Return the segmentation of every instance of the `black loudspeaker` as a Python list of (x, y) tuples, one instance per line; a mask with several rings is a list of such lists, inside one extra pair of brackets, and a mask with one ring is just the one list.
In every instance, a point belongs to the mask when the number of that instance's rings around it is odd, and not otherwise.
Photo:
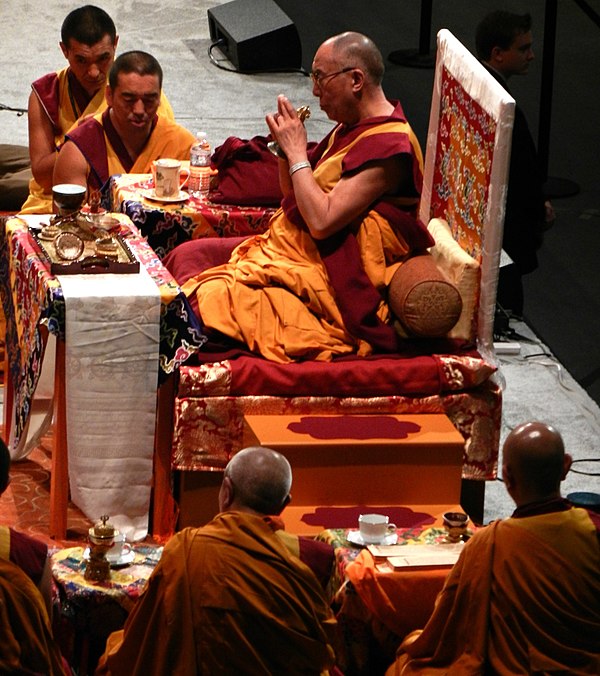
[(300, 38), (293, 22), (273, 0), (235, 0), (208, 10), (209, 33), (213, 43), (220, 41), (218, 47), (238, 70), (242, 72), (301, 69), (301, 49)]

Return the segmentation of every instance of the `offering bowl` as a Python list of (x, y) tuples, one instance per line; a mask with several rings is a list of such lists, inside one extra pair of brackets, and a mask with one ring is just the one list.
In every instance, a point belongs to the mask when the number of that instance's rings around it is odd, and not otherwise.
[(468, 515), (462, 512), (447, 512), (443, 514), (443, 520), (444, 526), (447, 531), (447, 540), (452, 543), (460, 542), (467, 533), (467, 526), (469, 519)]
[(85, 579), (96, 582), (101, 582), (110, 578), (110, 565), (106, 557), (108, 550), (113, 546), (115, 534), (115, 529), (113, 525), (108, 522), (108, 515), (103, 515), (100, 521), (88, 530), (88, 535), (90, 546), (89, 557), (86, 563), (84, 574)]
[(87, 190), (85, 186), (74, 184), (58, 184), (52, 187), (53, 200), (59, 215), (64, 216), (79, 211), (85, 199)]

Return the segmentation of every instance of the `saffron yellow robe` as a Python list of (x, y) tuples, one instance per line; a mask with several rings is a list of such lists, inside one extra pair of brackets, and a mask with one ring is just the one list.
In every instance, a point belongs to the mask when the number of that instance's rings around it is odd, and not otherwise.
[(167, 674), (186, 676), (225, 674), (318, 674), (332, 666), (334, 661), (333, 645), (336, 623), (322, 589), (311, 570), (291, 553), (262, 517), (238, 512), (225, 512), (200, 529), (187, 528), (178, 533), (168, 542), (143, 594), (127, 619), (124, 630), (111, 634), (96, 674), (118, 676), (163, 676)]
[(42, 596), (28, 576), (17, 566), (11, 562), (0, 558), (0, 674), (43, 674), (47, 676), (60, 676), (66, 673), (62, 657), (53, 637), (47, 612)]
[(67, 135), (67, 142), (75, 142), (88, 162), (88, 188), (101, 188), (112, 175), (126, 173), (150, 173), (153, 161), (162, 157), (184, 160), (189, 158), (190, 149), (196, 139), (193, 134), (173, 121), (159, 116), (146, 144), (128, 172), (123, 165), (118, 153), (112, 145), (105, 129), (105, 117), (108, 112), (98, 114), (78, 127)]
[[(78, 125), (80, 121), (92, 115), (103, 112), (107, 106), (105, 95), (106, 83), (99, 89), (83, 111), (78, 111), (75, 106), (70, 91), (68, 75), (69, 71), (68, 66), (54, 74), (46, 76), (32, 84), (32, 89), (38, 98), (46, 114), (54, 129), (56, 153), (64, 142), (65, 135), (72, 129)], [(29, 187), (29, 196), (21, 209), (20, 214), (47, 214), (53, 212), (52, 195), (48, 193), (32, 177)], [(174, 117), (172, 108), (166, 97), (161, 92), (161, 102), (158, 113), (171, 121)], [(51, 77), (52, 81), (52, 87), (48, 87), (48, 81)]]
[[(251, 350), (277, 363), (303, 359), (330, 360), (333, 356), (354, 353), (365, 356), (373, 350), (369, 343), (350, 333), (345, 323), (327, 270), (316, 242), (298, 220), (300, 214), (291, 217), (284, 198), (283, 206), (272, 218), (267, 232), (246, 240), (235, 249), (228, 263), (208, 270), (189, 280), (182, 287), (186, 296), (197, 295), (199, 311), (203, 324), (247, 345)], [(378, 118), (372, 123), (362, 123), (355, 133), (349, 133), (340, 124), (325, 142), (326, 147), (314, 170), (314, 177), (323, 191), (330, 192), (348, 170), (355, 171), (364, 163), (379, 158), (374, 150), (385, 137), (389, 142), (380, 158), (405, 153), (412, 158), (415, 184), (412, 194), (383, 199), (408, 212), (414, 211), (418, 202), (422, 164), (422, 157), (418, 142), (402, 114), (394, 114), (388, 118)], [(400, 229), (388, 220), (375, 208), (371, 208), (357, 224), (352, 224), (363, 268), (372, 284), (382, 295), (377, 314), (383, 323), (389, 322), (390, 312), (384, 299), (385, 289), (398, 266), (412, 251), (412, 244)], [(350, 167), (346, 166), (347, 157), (352, 157)]]
[(596, 527), (585, 510), (577, 508), (495, 522), (476, 534), (466, 545), (437, 600), (433, 614), (424, 629), (409, 635), (402, 644), (397, 662), (387, 671), (387, 676), (438, 675), (442, 674), (515, 676), (519, 674), (600, 674), (600, 547)]

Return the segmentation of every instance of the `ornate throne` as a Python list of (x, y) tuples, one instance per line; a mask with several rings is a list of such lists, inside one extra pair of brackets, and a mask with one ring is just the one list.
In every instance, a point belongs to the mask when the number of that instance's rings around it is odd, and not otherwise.
[(465, 440), (462, 469), (463, 489), (462, 504), (472, 515), (483, 514), (484, 481), (496, 478), (501, 416), (501, 390), (493, 375), (496, 369), (492, 334), (514, 106), (514, 101), (451, 33), (444, 29), (438, 33), (437, 63), (425, 157), (424, 186), (419, 214), (437, 241), (431, 252), (440, 270), (460, 291), (462, 302), (461, 318), (446, 338), (461, 342), (462, 349), (441, 353), (383, 356), (326, 363), (307, 362), (285, 365), (274, 364), (258, 357), (203, 356), (203, 363), (181, 367), (177, 376), (161, 387), (154, 478), (153, 532), (165, 535), (175, 530), (177, 509), (175, 499), (188, 477), (201, 475), (218, 485), (220, 473), (230, 457), (244, 446), (244, 416), (260, 414), (330, 414), (439, 413), (447, 415)]

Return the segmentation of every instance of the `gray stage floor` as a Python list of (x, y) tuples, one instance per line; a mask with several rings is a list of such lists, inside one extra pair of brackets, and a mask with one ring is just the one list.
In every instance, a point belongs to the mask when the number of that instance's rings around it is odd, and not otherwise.
[[(600, 409), (572, 376), (583, 382), (596, 397), (600, 361), (598, 276), (594, 258), (600, 222), (598, 162), (595, 155), (598, 144), (598, 29), (572, 1), (559, 3), (555, 84), (549, 174), (573, 179), (581, 185), (580, 195), (554, 202), (559, 217), (542, 250), (540, 269), (527, 279), (527, 324), (518, 324), (513, 327), (533, 341), (522, 343), (521, 355), (499, 358), (499, 378), (505, 383), (502, 437), (515, 425), (527, 419), (540, 419), (558, 426), (577, 462), (576, 471), (594, 473), (600, 456)], [(208, 59), (209, 35), (206, 9), (223, 3), (204, 0), (151, 3), (138, 0), (112, 0), (97, 3), (113, 16), (120, 35), (119, 51), (138, 48), (154, 53), (165, 70), (165, 89), (179, 122), (193, 131), (204, 130), (214, 146), (232, 135), (244, 138), (267, 133), (264, 116), (274, 109), (277, 93), (286, 93), (299, 105), (312, 102), (310, 80), (300, 73), (242, 75), (219, 69)], [(58, 1), (39, 3), (3, 0), (0, 10), (3, 32), (0, 60), (0, 103), (15, 108), (26, 108), (30, 82), (45, 73), (65, 64), (58, 45), (62, 20), (77, 3)], [(375, 39), (385, 55), (398, 48), (418, 46), (419, 3), (414, 0), (381, 0), (375, 4), (354, 0), (278, 0), (297, 25), (304, 48), (303, 63), (309, 68), (312, 50), (328, 35), (347, 29), (361, 30)], [(432, 72), (389, 64), (384, 85), (390, 96), (400, 98), (419, 138), (423, 143), (427, 127)], [(479, 16), (496, 7), (496, 2), (459, 0), (452, 3), (433, 3), (432, 42), (438, 29), (445, 26), (472, 49), (472, 32)], [(537, 135), (541, 58), (541, 54), (528, 76), (515, 83), (514, 90)], [(0, 143), (27, 143), (27, 116), (0, 110)], [(485, 520), (509, 515), (513, 507), (500, 481), (487, 484)], [(600, 492), (600, 478), (572, 472), (565, 483), (566, 492), (578, 490)], [(307, 127), (311, 140), (319, 139), (332, 125), (315, 105)], [(534, 16), (537, 45), (542, 46), (545, 2), (533, 0), (527, 6)], [(523, 12), (523, 2), (498, 3)], [(548, 343), (560, 354), (561, 363), (551, 354)], [(593, 9), (600, 12), (600, 1), (592, 0)], [(543, 336), (546, 346), (535, 334)]]

